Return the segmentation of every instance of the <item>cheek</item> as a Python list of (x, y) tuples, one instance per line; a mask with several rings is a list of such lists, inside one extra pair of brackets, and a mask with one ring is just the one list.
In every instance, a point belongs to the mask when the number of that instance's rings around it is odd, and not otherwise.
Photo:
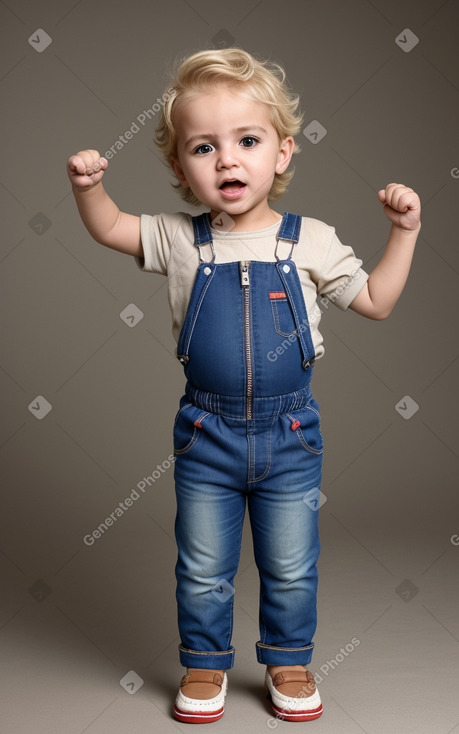
[(198, 187), (201, 188), (205, 187), (209, 180), (209, 175), (208, 166), (206, 166), (204, 161), (199, 161), (199, 164), (195, 164), (191, 163), (188, 168), (187, 175), (188, 180)]
[(192, 187), (196, 189), (198, 188), (202, 188), (202, 185), (205, 181), (194, 168), (190, 168), (187, 175), (187, 179), (189, 183)]
[(256, 166), (259, 171), (267, 174), (268, 175), (275, 170), (277, 163), (277, 155), (269, 153), (257, 160)]

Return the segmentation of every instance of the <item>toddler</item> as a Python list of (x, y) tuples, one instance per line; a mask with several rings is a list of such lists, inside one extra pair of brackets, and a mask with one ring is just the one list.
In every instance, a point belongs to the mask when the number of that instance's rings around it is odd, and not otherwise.
[(323, 449), (319, 410), (310, 390), (313, 366), (324, 350), (319, 325), (318, 295), (374, 320), (388, 317), (405, 286), (420, 226), (420, 199), (412, 189), (393, 182), (377, 193), (392, 228), (380, 263), (367, 275), (351, 247), (341, 244), (333, 228), (313, 218), (277, 212), (270, 204), (282, 195), (293, 174), (288, 168), (297, 149), (294, 138), (301, 128), (298, 97), (288, 88), (283, 70), (277, 64), (257, 60), (239, 48), (197, 52), (183, 61), (166, 95), (155, 140), (175, 175), (175, 184), (188, 204), (205, 206), (205, 212), (196, 216), (185, 213), (134, 216), (119, 210), (104, 189), (101, 181), (109, 161), (94, 150), (81, 151), (68, 160), (68, 172), (81, 218), (95, 241), (132, 256), (142, 270), (166, 275), (178, 358), (185, 368), (186, 386), (174, 424), (177, 559), (176, 568), (180, 663), (186, 667), (175, 702), (174, 715), (181, 722), (206, 723), (222, 718), (228, 683), (227, 671), (233, 667), (235, 651), (231, 644), (233, 617), (233, 583), (238, 567), (244, 514), (247, 504), (260, 583), (258, 661), (266, 666), (265, 683), (275, 715), (288, 721), (307, 721), (321, 716), (322, 704), (312, 673), (305, 667), (311, 662), (316, 625), (317, 567), (319, 545), (317, 504), (319, 497)]

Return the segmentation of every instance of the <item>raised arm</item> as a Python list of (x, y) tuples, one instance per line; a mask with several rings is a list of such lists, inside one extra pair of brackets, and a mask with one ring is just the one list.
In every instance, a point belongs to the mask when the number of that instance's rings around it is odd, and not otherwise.
[(97, 150), (84, 150), (69, 158), (67, 166), (67, 170), (78, 209), (83, 222), (92, 237), (101, 244), (129, 255), (141, 257), (143, 253), (140, 234), (140, 217), (122, 212), (108, 195), (103, 186), (101, 180), (108, 165), (108, 161), (100, 156)]
[(385, 319), (391, 312), (402, 292), (407, 280), (418, 235), (421, 227), (420, 220), (420, 214), (421, 208), (419, 196), (411, 189), (401, 184), (391, 183), (385, 189), (378, 192), (378, 196), (384, 207), (384, 212), (392, 223), (389, 237), (383, 256), (370, 275), (368, 281), (350, 305), (351, 309), (362, 315), (372, 319)]

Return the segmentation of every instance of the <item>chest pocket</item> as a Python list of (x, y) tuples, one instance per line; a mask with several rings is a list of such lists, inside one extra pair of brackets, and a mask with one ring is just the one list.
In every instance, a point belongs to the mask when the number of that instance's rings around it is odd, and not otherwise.
[(269, 297), (272, 311), (274, 326), (277, 333), (282, 336), (288, 337), (296, 333), (296, 327), (293, 313), (285, 292), (281, 291), (276, 291), (274, 292), (269, 292)]

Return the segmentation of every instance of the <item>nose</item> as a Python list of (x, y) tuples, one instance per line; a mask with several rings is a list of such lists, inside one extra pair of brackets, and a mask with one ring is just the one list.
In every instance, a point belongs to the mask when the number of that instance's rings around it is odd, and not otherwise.
[(239, 165), (237, 158), (234, 151), (230, 145), (222, 145), (219, 150), (217, 160), (217, 166), (219, 170), (224, 169), (228, 169), (234, 167), (238, 167)]

